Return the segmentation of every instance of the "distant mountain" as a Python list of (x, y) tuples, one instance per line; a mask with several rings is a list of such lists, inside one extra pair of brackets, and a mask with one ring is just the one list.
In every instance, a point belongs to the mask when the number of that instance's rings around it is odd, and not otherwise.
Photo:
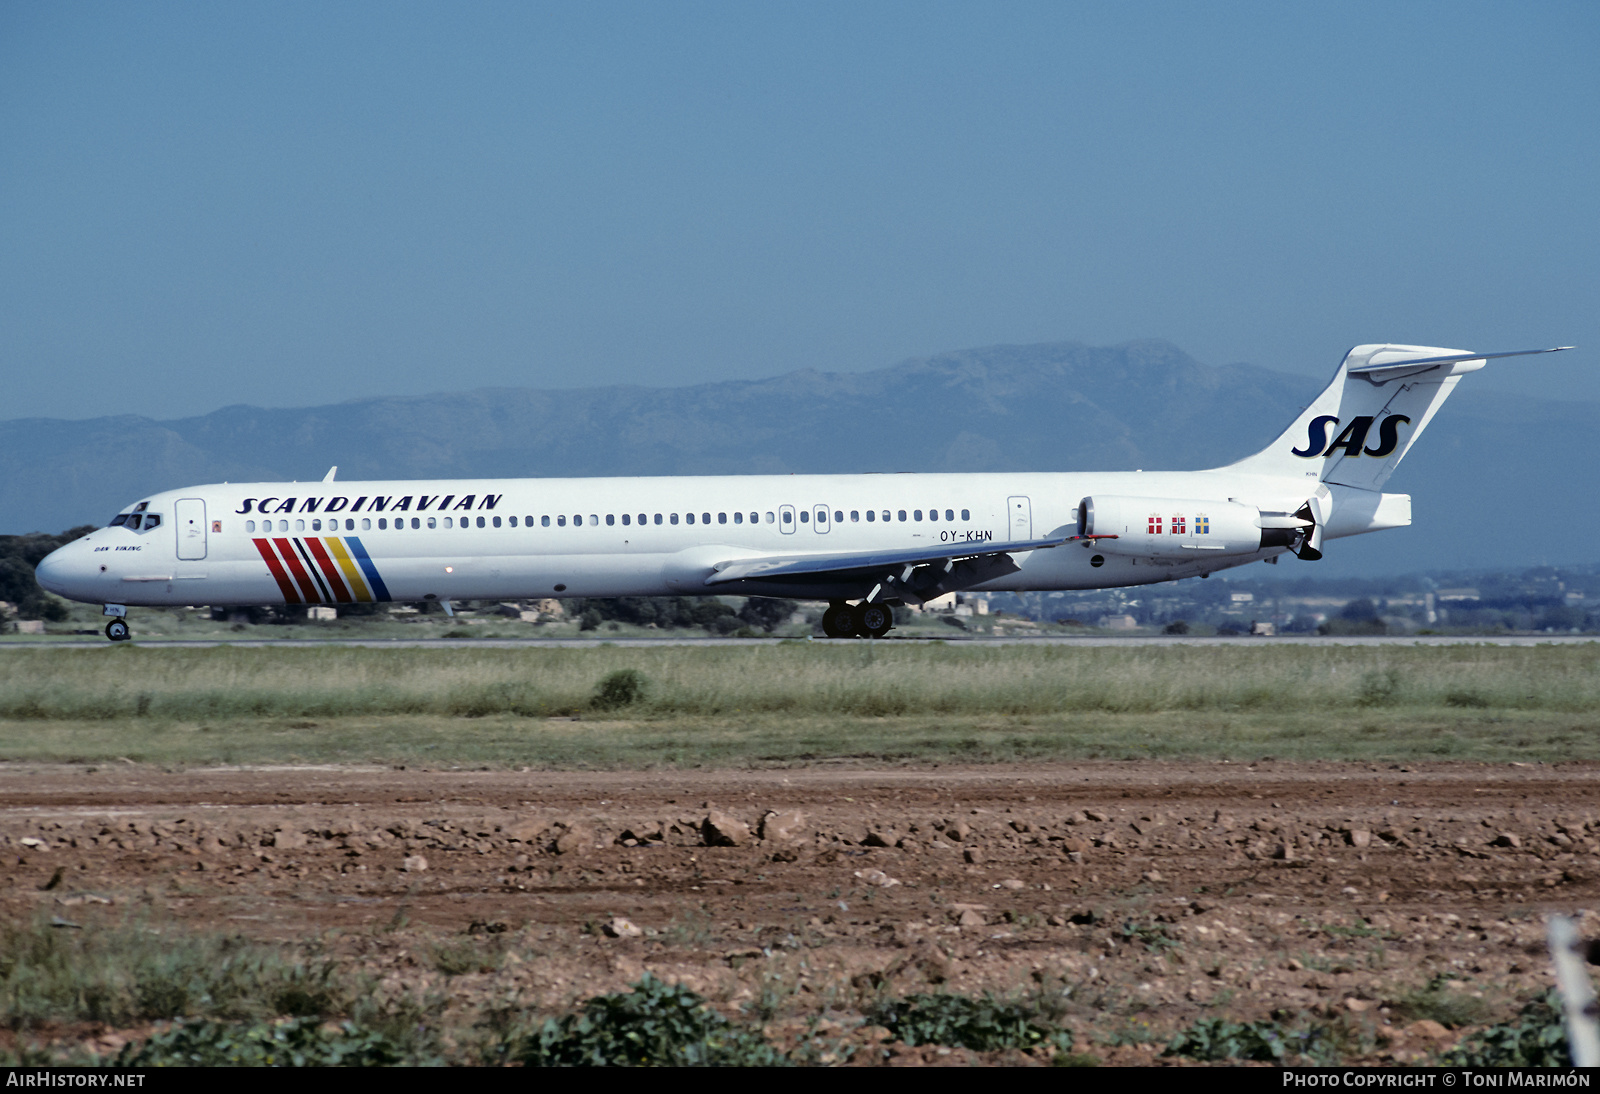
[[(961, 350), (865, 373), (797, 372), (766, 380), (656, 389), (630, 386), (559, 391), (507, 388), (289, 409), (237, 406), (174, 422), (127, 416), (76, 421), (20, 419), (0, 423), (0, 526), (16, 533), (100, 522), (142, 494), (202, 482), (316, 479), (335, 463), (342, 479), (471, 476), (574, 476), (838, 472), (1177, 469), (1217, 466), (1264, 447), (1321, 387), (1317, 379), (1246, 365), (1206, 366), (1165, 341), (1140, 341), (1110, 348), (1061, 343)], [(1600, 462), (1589, 431), (1600, 405), (1550, 402), (1474, 392), (1467, 381), (1396, 475), (1390, 488), (1415, 494), (1417, 527), (1363, 541), (1364, 566), (1390, 570), (1593, 561), (1600, 518), (1588, 503)]]

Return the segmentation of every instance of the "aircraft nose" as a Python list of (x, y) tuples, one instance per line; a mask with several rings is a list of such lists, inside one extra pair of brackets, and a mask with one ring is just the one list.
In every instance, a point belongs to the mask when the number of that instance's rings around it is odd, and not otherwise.
[(35, 578), (40, 586), (50, 592), (71, 598), (75, 587), (86, 574), (82, 573), (83, 569), (82, 553), (73, 549), (74, 545), (68, 544), (56, 550), (39, 562), (35, 569)]

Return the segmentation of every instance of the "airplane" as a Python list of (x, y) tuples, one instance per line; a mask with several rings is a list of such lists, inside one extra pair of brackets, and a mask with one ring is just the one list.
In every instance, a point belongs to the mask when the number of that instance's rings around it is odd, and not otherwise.
[(1411, 524), (1411, 498), (1381, 489), (1463, 375), (1496, 358), (1559, 352), (1573, 347), (1491, 353), (1395, 344), (1368, 344), (1350, 349), (1328, 387), (1266, 449), (1224, 467), (1185, 472), (897, 474), (384, 481), (336, 481), (336, 467), (320, 482), (216, 484), (159, 492), (125, 508), (108, 525), (54, 551), (35, 568), (40, 586), (68, 599), (102, 604), (111, 641), (129, 639), (128, 607), (302, 605), (438, 601), (447, 613), (459, 600), (728, 594), (827, 600), (822, 629), (828, 637), (881, 637), (891, 629), (895, 604), (920, 604), (952, 591), (1044, 591), (1135, 586), (1209, 574), (1286, 554), (1318, 560), (1331, 540)]

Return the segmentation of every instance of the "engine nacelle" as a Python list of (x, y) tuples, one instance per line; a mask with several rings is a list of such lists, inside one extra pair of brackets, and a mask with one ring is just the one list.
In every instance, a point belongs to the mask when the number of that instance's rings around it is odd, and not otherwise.
[(1241, 555), (1275, 547), (1293, 548), (1313, 523), (1291, 514), (1277, 513), (1263, 514), (1258, 508), (1238, 502), (1100, 495), (1083, 498), (1079, 505), (1078, 535), (1093, 540), (1095, 549), (1106, 554), (1175, 560), (1197, 560), (1212, 555)]

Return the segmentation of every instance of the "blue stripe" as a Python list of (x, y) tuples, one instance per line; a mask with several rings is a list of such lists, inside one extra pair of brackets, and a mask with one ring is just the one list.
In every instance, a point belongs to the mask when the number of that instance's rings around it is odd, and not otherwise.
[(357, 560), (371, 587), (377, 600), (388, 601), (392, 599), (382, 579), (359, 538), (347, 535), (343, 540), (351, 547), (353, 557)]

